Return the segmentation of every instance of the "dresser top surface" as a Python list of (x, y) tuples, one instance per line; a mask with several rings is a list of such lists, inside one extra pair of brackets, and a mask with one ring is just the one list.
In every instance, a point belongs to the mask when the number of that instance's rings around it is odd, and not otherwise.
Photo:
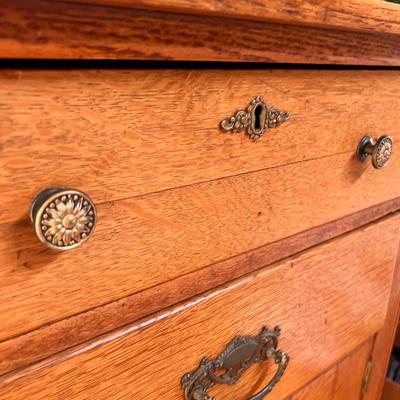
[(400, 66), (400, 49), (398, 45), (400, 32), (400, 5), (382, 0), (307, 1), (297, 2), (286, 0), (222, 0), (217, 2), (210, 0), (77, 0), (59, 1), (41, 0), (34, 2), (19, 0), (11, 2), (0, 0), (2, 15), (7, 22), (0, 29), (0, 59), (79, 59), (209, 61), (312, 64)]
[(218, 16), (228, 18), (234, 18), (273, 22), (298, 25), (308, 25), (327, 28), (341, 29), (355, 31), (368, 31), (400, 34), (400, 4), (383, 0), (316, 0), (295, 1), (285, 0), (222, 0), (218, 1), (212, 0), (74, 0), (67, 0), (67, 2), (83, 4), (142, 9), (148, 9), (200, 15)]

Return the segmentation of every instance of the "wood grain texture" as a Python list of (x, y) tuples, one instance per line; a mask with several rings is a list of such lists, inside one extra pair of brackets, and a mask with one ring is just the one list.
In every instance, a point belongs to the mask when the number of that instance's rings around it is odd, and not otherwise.
[(355, 160), (353, 154), (345, 153), (214, 181), (98, 205), (98, 224), (92, 238), (81, 248), (60, 254), (46, 249), (33, 234), (29, 221), (25, 219), (9, 224), (0, 224), (0, 269), (1, 293), (0, 314), (4, 316), (0, 338), (4, 339), (33, 329), (40, 326), (119, 299), (200, 269), (206, 266), (315, 227), (399, 196), (400, 176), (393, 172), (400, 168), (400, 159), (397, 152), (393, 161), (385, 170), (377, 171)]
[(400, 198), (357, 213), (256, 249), (252, 251), (209, 266), (140, 292), (109, 303), (42, 327), (38, 329), (0, 343), (0, 375), (26, 366), (111, 331), (184, 300), (219, 285), (224, 284), (244, 274), (257, 270), (264, 266), (347, 232), (377, 219), (400, 208)]
[[(204, 61), (240, 61), (329, 64), (384, 65), (400, 65), (400, 49), (398, 45), (398, 35), (392, 34), (352, 32), (301, 26), (292, 26), (284, 24), (200, 16), (102, 6), (75, 4), (41, 0), (33, 2), (25, 0), (0, 0), (0, 18), (6, 22), (0, 26), (0, 58), (79, 59), (181, 60)], [(375, 25), (388, 26), (378, 20)]]
[[(0, 131), (2, 142), (0, 164), (0, 187), (3, 194), (1, 222), (16, 220), (26, 214), (30, 203), (37, 193), (49, 186), (76, 187), (88, 192), (99, 203), (214, 179), (345, 152), (353, 153), (362, 135), (368, 132), (378, 135), (382, 132), (399, 138), (395, 120), (400, 107), (396, 88), (400, 85), (400, 78), (396, 71), (363, 71), (361, 80), (359, 71), (294, 71), (266, 70), (256, 71), (236, 70), (187, 71), (167, 70), (163, 72), (141, 70), (137, 71), (3, 71), (0, 78), (1, 111), (4, 116)], [(268, 102), (292, 112), (292, 120), (271, 131), (256, 144), (242, 134), (232, 135), (219, 132), (219, 121), (247, 104), (257, 94), (263, 94)], [(16, 193), (20, 201), (15, 203)]]
[(296, 393), (286, 400), (356, 400), (360, 398), (361, 392), (361, 388), (365, 370), (372, 348), (374, 340), (370, 338), (333, 367), (332, 367)]
[(66, 0), (69, 2), (118, 6), (133, 8), (144, 8), (204, 15), (213, 15), (243, 19), (250, 19), (300, 25), (310, 25), (328, 28), (379, 32), (400, 34), (400, 6), (396, 4), (385, 2), (381, 0), (308, 0), (299, 2), (287, 0), (261, 0), (257, 1), (247, 0), (158, 0)]
[[(134, 325), (75, 350), (59, 355), (16, 375), (3, 378), (0, 399), (19, 400), (28, 396), (32, 399), (57, 399), (67, 396), (76, 400), (93, 398), (100, 399), (128, 399), (181, 398), (180, 377), (186, 372), (196, 367), (203, 356), (211, 357), (219, 353), (236, 334), (256, 334), (263, 325), (272, 326), (279, 324), (283, 328), (279, 346), (291, 355), (291, 362), (278, 388), (269, 396), (273, 399), (283, 399), (338, 361), (378, 330), (384, 323), (398, 244), (399, 218), (398, 216), (317, 247), (206, 295)], [(219, 385), (212, 393), (218, 398), (242, 399), (259, 388), (274, 371), (276, 366), (254, 366), (234, 388)]]
[[(2, 194), (0, 222), (10, 222), (25, 218), (33, 198), (44, 189), (50, 187), (73, 187), (88, 193), (96, 204), (216, 179), (343, 153), (353, 154), (362, 136), (367, 133), (377, 136), (384, 134), (391, 135), (395, 141), (400, 140), (397, 119), (400, 109), (399, 91), (400, 75), (395, 71), (243, 70), (172, 70), (0, 71), (0, 113), (2, 120), (0, 127), (0, 190)], [(255, 95), (262, 95), (269, 104), (292, 112), (291, 119), (277, 128), (269, 130), (256, 144), (243, 133), (233, 135), (222, 132), (219, 127), (220, 121), (237, 110), (246, 107)], [(360, 173), (366, 168), (360, 165)]]
[(363, 398), (363, 400), (371, 400), (380, 399), (383, 389), (393, 344), (400, 315), (400, 251), (398, 255), (395, 269), (388, 309), (384, 326), (377, 334), (372, 355), (372, 362), (373, 362), (370, 379), (367, 392)]

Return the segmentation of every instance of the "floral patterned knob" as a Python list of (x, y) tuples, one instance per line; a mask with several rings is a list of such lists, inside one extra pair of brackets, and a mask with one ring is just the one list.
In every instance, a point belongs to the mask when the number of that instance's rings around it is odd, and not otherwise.
[(389, 136), (384, 135), (380, 137), (375, 141), (371, 136), (364, 136), (360, 142), (358, 146), (357, 152), (357, 156), (360, 161), (365, 161), (370, 155), (371, 157), (373, 168), (380, 169), (386, 166), (389, 162), (391, 158), (393, 150), (393, 139)]
[(96, 224), (96, 210), (94, 205), (90, 198), (85, 194), (77, 190), (52, 188), (41, 192), (33, 201), (31, 206), (30, 215), (34, 228), (36, 234), (41, 242), (53, 249), (60, 250), (68, 250), (79, 246), (87, 240), (93, 232)]

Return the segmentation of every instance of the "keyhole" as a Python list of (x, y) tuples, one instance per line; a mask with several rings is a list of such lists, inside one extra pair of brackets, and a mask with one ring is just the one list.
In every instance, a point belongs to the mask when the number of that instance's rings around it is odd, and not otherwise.
[(258, 105), (257, 105), (254, 111), (255, 122), (254, 125), (255, 130), (258, 131), (261, 129), (261, 114), (263, 110), (263, 108), (260, 104)]

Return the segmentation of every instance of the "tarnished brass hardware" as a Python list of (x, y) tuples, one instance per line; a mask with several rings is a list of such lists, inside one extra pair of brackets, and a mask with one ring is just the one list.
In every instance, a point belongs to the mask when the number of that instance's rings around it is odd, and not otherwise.
[(281, 111), (273, 107), (269, 107), (263, 99), (259, 96), (256, 96), (250, 103), (246, 110), (239, 110), (232, 116), (221, 121), (221, 126), (223, 130), (235, 133), (245, 130), (252, 140), (257, 140), (270, 128), (276, 127), (289, 119), (290, 113), (286, 111)]
[(370, 155), (371, 157), (373, 168), (380, 169), (386, 166), (390, 161), (393, 150), (393, 139), (389, 136), (384, 135), (375, 141), (371, 136), (364, 136), (361, 140), (358, 146), (357, 151), (357, 156), (360, 161), (365, 161)]
[(181, 384), (184, 391), (184, 396), (185, 400), (215, 400), (215, 398), (209, 396), (208, 391), (214, 386), (219, 383), (232, 385), (236, 383), (247, 369), (251, 367), (253, 364), (262, 362), (268, 359), (273, 359), (278, 366), (278, 370), (268, 384), (260, 391), (247, 400), (261, 400), (269, 393), (279, 381), (285, 371), (289, 361), (289, 356), (285, 353), (277, 349), (280, 332), (280, 328), (276, 327), (272, 330), (268, 330), (265, 326), (257, 337), (247, 337), (237, 336), (230, 342), (222, 353), (213, 359), (203, 358), (200, 363), (199, 367), (194, 371), (186, 374), (182, 377)]
[(94, 230), (97, 218), (95, 206), (89, 197), (78, 190), (51, 188), (42, 192), (33, 200), (30, 211), (30, 217), (36, 234), (41, 242), (53, 249), (62, 250), (67, 250), (78, 247), (90, 237)]

